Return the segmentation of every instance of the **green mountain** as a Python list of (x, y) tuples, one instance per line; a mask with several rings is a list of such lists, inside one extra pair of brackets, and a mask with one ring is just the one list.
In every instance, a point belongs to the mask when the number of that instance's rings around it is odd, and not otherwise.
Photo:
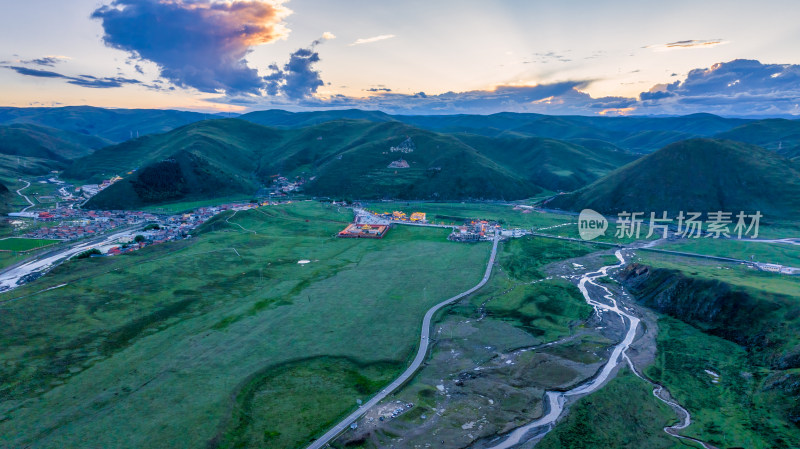
[(87, 155), (99, 148), (111, 144), (107, 140), (100, 138), (42, 126), (26, 124), (17, 124), (13, 125), (0, 125), (0, 177), (11, 179), (29, 175), (35, 176), (45, 174), (53, 170), (60, 170), (68, 166), (71, 159)]
[(763, 148), (738, 142), (707, 139), (691, 139), (673, 144), (640, 159), (573, 193), (557, 196), (546, 204), (551, 207), (577, 211), (587, 208), (610, 214), (626, 211), (656, 212), (667, 211), (673, 216), (682, 210), (706, 212), (719, 210), (732, 212), (760, 210), (766, 217), (800, 217), (800, 168), (798, 164)]
[[(302, 171), (317, 177), (304, 189), (311, 194), (321, 196), (348, 196), (354, 198), (451, 199), (519, 199), (541, 192), (541, 188), (528, 182), (522, 174), (498, 163), (452, 135), (437, 133), (396, 122), (337, 121), (303, 129), (293, 135), (280, 152), (285, 156), (264, 164), (263, 169), (272, 170), (262, 175)], [(408, 168), (393, 168), (389, 165), (402, 160), (408, 164)]]
[(283, 137), (279, 131), (234, 119), (201, 121), (179, 128), (168, 133), (146, 136), (99, 150), (93, 154), (75, 161), (64, 173), (64, 178), (96, 181), (119, 174), (126, 178), (104, 190), (89, 201), (86, 207), (102, 209), (116, 209), (135, 208), (151, 204), (228, 196), (232, 194), (252, 194), (259, 188), (260, 181), (255, 174), (265, 149), (278, 144)]
[[(236, 119), (197, 122), (161, 135), (147, 136), (103, 149), (76, 161), (64, 174), (66, 178), (79, 180), (100, 179), (137, 170), (93, 198), (86, 207), (107, 208), (128, 208), (173, 201), (217, 197), (233, 193), (253, 194), (260, 184), (268, 184), (279, 175), (308, 179), (303, 191), (310, 195), (361, 198), (446, 199), (519, 199), (541, 192), (541, 188), (529, 182), (526, 177), (491, 159), (454, 136), (421, 130), (399, 122), (374, 122), (355, 120), (340, 120), (298, 129), (281, 129), (269, 128)], [(399, 167), (389, 167), (395, 161)]]
[(800, 120), (774, 119), (766, 119), (751, 122), (719, 134), (714, 138), (733, 140), (758, 145), (767, 149), (782, 152), (795, 147), (800, 146)]
[(0, 182), (0, 218), (0, 237), (7, 236), (5, 235), (9, 234), (11, 229), (5, 218), (8, 213), (12, 211), (11, 205), (11, 201), (12, 193), (7, 186)]
[(441, 133), (466, 133), (494, 137), (539, 137), (563, 140), (589, 139), (603, 141), (633, 152), (649, 153), (670, 143), (692, 137), (709, 137), (750, 122), (744, 119), (730, 119), (708, 114), (696, 114), (678, 117), (609, 117), (587, 116), (554, 116), (526, 113), (501, 113), (489, 115), (424, 115), (420, 116), (390, 115), (375, 111), (341, 110), (293, 113), (278, 110), (271, 110), (244, 114), (240, 118), (267, 126), (297, 128), (341, 118), (357, 119), (381, 122), (398, 121), (417, 127)]
[(16, 108), (6, 107), (0, 108), (0, 124), (35, 124), (86, 135), (96, 136), (114, 142), (122, 142), (138, 135), (162, 133), (190, 123), (215, 117), (211, 115), (185, 111), (134, 109), (108, 109), (84, 106), (45, 108)]
[(258, 111), (249, 113), (239, 116), (238, 118), (262, 125), (271, 127), (284, 128), (300, 128), (319, 124), (331, 121), (347, 119), (356, 120), (365, 120), (375, 122), (379, 122), (396, 121), (393, 117), (385, 113), (378, 111), (367, 111), (355, 109), (318, 111), (308, 112), (292, 112), (272, 109), (274, 110)]
[(112, 144), (108, 140), (97, 137), (31, 124), (13, 124), (11, 125), (0, 125), (0, 153), (13, 156), (30, 157), (60, 161), (65, 161), (85, 156), (100, 148)]
[(0, 215), (6, 215), (10, 209), (10, 205), (9, 200), (11, 192), (5, 184), (0, 183)]
[(639, 155), (634, 155), (605, 142), (584, 140), (588, 147), (552, 139), (527, 137), (517, 138), (492, 138), (475, 135), (457, 135), (460, 140), (508, 169), (524, 176), (531, 183), (552, 191), (571, 191), (589, 184), (616, 169), (636, 159)]

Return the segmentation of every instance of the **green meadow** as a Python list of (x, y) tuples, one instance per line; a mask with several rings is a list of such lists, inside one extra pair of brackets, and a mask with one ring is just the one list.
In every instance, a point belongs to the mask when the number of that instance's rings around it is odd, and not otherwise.
[(438, 224), (457, 225), (463, 224), (465, 220), (477, 219), (482, 220), (497, 221), (506, 227), (537, 228), (553, 226), (577, 221), (576, 217), (568, 215), (556, 214), (522, 209), (514, 210), (515, 204), (494, 202), (481, 203), (477, 202), (461, 203), (453, 202), (449, 203), (415, 202), (408, 202), (396, 201), (394, 202), (371, 202), (365, 204), (365, 208), (378, 213), (397, 211), (401, 211), (409, 215), (413, 212), (425, 212), (429, 222)]
[(783, 243), (769, 243), (732, 239), (721, 239), (704, 238), (700, 239), (685, 239), (669, 245), (665, 249), (703, 254), (766, 263), (781, 264), (800, 268), (800, 246)]
[(55, 244), (60, 242), (59, 240), (43, 239), (19, 238), (13, 237), (11, 238), (0, 239), (0, 251), (9, 251), (16, 252), (27, 251)]
[(262, 446), (301, 447), (399, 373), (415, 352), (422, 314), (432, 305), (478, 283), (489, 256), (490, 244), (459, 244), (446, 241), (447, 230), (406, 227), (393, 228), (383, 240), (341, 239), (333, 237), (352, 217), (349, 210), (312, 203), (296, 203), (218, 216), (188, 240), (149, 247), (125, 256), (69, 261), (39, 280), (1, 296), (0, 300), (23, 297), (0, 305), (0, 428), (0, 447), (129, 447), (174, 448)]

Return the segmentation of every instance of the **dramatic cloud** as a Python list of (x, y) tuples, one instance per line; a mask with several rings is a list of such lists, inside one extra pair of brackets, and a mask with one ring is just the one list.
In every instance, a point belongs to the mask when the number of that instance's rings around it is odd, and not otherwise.
[(138, 84), (142, 84), (139, 80), (120, 77), (97, 77), (90, 75), (83, 75), (71, 76), (51, 71), (34, 69), (18, 66), (5, 66), (3, 67), (14, 71), (21, 75), (43, 78), (65, 79), (67, 83), (83, 87), (94, 88), (108, 88), (121, 87), (125, 85)]
[(390, 34), (385, 34), (387, 35), (382, 35), (366, 38), (359, 38), (348, 46), (353, 46), (372, 43), (393, 38), (397, 36)]
[[(737, 60), (717, 64), (707, 69), (696, 69), (689, 72), (685, 79), (653, 86), (649, 91), (640, 93), (639, 98), (611, 97), (594, 98), (585, 92), (594, 80), (567, 81), (531, 86), (499, 86), (495, 89), (445, 93), (432, 95), (421, 92), (410, 94), (396, 93), (380, 83), (364, 90), (371, 95), (361, 98), (339, 95), (323, 98), (310, 95), (322, 82), (310, 66), (319, 59), (311, 47), (297, 51), (283, 70), (273, 65), (272, 93), (281, 96), (268, 98), (240, 97), (226, 102), (254, 109), (268, 107), (298, 110), (333, 108), (358, 108), (400, 114), (456, 114), (460, 113), (487, 114), (507, 111), (553, 114), (602, 115), (636, 115), (649, 114), (682, 115), (700, 112), (705, 112), (728, 116), (800, 116), (800, 65), (763, 64), (753, 60)], [(286, 80), (297, 78), (291, 85)]]
[(721, 39), (713, 39), (709, 40), (685, 40), (662, 44), (650, 45), (643, 48), (652, 49), (656, 51), (665, 51), (696, 48), (708, 48), (729, 43), (728, 41)]
[(272, 107), (291, 109), (356, 108), (383, 111), (400, 114), (418, 114), (493, 113), (506, 111), (515, 112), (534, 112), (560, 114), (591, 114), (625, 109), (636, 103), (635, 99), (612, 97), (594, 99), (589, 95), (578, 90), (587, 86), (590, 81), (570, 81), (565, 82), (532, 86), (500, 86), (492, 90), (480, 90), (464, 92), (449, 92), (437, 95), (430, 95), (423, 92), (412, 94), (403, 94), (381, 91), (388, 88), (379, 87), (366, 89), (374, 94), (364, 98), (357, 98), (338, 95), (323, 99), (315, 97), (307, 97), (298, 101), (289, 101), (276, 98), (262, 99), (252, 98), (239, 98), (235, 103), (249, 108)]
[(661, 113), (676, 113), (709, 112), (720, 114), (737, 115), (800, 114), (800, 65), (780, 64), (766, 64), (753, 60), (736, 60), (717, 64), (707, 69), (696, 69), (689, 72), (685, 80), (667, 84), (660, 84), (641, 94), (640, 110), (650, 112), (657, 110)]
[(130, 52), (134, 57), (151, 61), (158, 65), (162, 76), (179, 87), (191, 87), (203, 92), (224, 92), (230, 94), (258, 94), (265, 84), (256, 69), (249, 67), (245, 57), (253, 46), (268, 43), (286, 37), (288, 32), (282, 20), (292, 12), (282, 5), (283, 1), (236, 0), (223, 2), (213, 2), (209, 0), (115, 0), (110, 4), (95, 10), (91, 17), (101, 20), (104, 31), (103, 41), (109, 46)]
[(299, 49), (290, 55), (289, 61), (281, 69), (275, 62), (269, 66), (273, 73), (264, 77), (266, 93), (273, 96), (280, 95), (293, 100), (303, 99), (312, 96), (320, 86), (324, 85), (319, 71), (315, 70), (313, 65), (321, 60), (315, 47), (325, 40), (333, 38), (324, 36), (320, 39), (315, 40), (310, 47)]

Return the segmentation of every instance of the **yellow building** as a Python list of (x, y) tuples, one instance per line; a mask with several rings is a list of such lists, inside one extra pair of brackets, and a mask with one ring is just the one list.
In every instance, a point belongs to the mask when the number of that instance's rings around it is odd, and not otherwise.
[(418, 212), (414, 212), (410, 217), (411, 222), (412, 221), (426, 221), (426, 213)]

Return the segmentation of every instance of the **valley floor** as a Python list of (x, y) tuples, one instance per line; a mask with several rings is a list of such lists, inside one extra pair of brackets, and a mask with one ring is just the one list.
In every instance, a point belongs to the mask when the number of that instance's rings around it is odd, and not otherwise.
[[(0, 295), (0, 443), (0, 447), (304, 448), (398, 377), (414, 358), (426, 309), (479, 283), (489, 260), (491, 242), (466, 244), (447, 241), (448, 229), (396, 226), (381, 240), (335, 238), (352, 218), (352, 210), (327, 204), (303, 202), (220, 214), (198, 229), (191, 239), (155, 245), (123, 256), (67, 261), (40, 279)], [(492, 276), (482, 289), (435, 315), (431, 336), (432, 348), (419, 372), (400, 389), (377, 405), (333, 443), (336, 447), (492, 447), (501, 436), (547, 413), (544, 392), (568, 390), (593, 378), (625, 333), (625, 325), (612, 313), (596, 313), (574, 284), (586, 273), (617, 262), (612, 250), (593, 244), (528, 236), (501, 242)], [(595, 281), (611, 290), (624, 309), (642, 320), (628, 355), (637, 371), (664, 385), (692, 415), (693, 424), (680, 432), (720, 447), (792, 447), (800, 444), (800, 429), (786, 418), (788, 408), (768, 406), (797, 379), (797, 368), (777, 369), (758, 361), (741, 345), (725, 339), (697, 322), (652, 312), (630, 295), (617, 271)], [(680, 421), (674, 411), (652, 395), (652, 387), (622, 363), (601, 390), (567, 403), (567, 412), (548, 433), (525, 439), (519, 447), (570, 448), (673, 448), (696, 444), (669, 436), (663, 429)], [(788, 316), (799, 310), (798, 278), (734, 267), (639, 251), (625, 251), (627, 262), (689, 271), (692, 276), (772, 294)], [(421, 210), (437, 221), (454, 224), (466, 218), (501, 220), (504, 227), (538, 228), (569, 236), (572, 217), (535, 212), (500, 204), (395, 204), (381, 205), (394, 210)], [(704, 243), (690, 249), (709, 254), (741, 254), (736, 245)], [(761, 245), (759, 255), (800, 261), (790, 249)]]

